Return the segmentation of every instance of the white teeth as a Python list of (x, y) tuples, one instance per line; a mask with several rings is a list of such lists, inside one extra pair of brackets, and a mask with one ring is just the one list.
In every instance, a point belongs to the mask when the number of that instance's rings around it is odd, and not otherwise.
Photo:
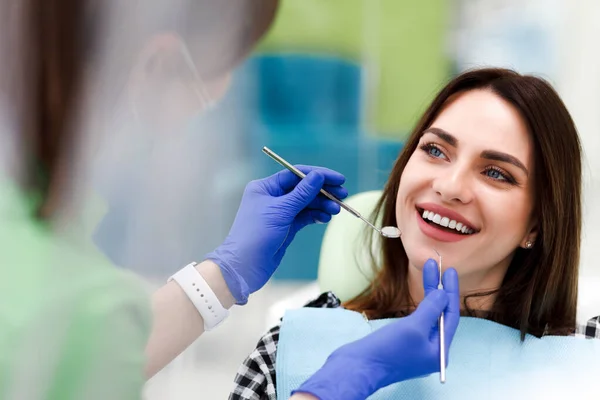
[(466, 234), (471, 234), (475, 231), (462, 223), (455, 220), (451, 220), (447, 217), (442, 217), (441, 215), (434, 212), (433, 211), (423, 210), (422, 217), (424, 220), (428, 220), (440, 225), (444, 227), (447, 227), (451, 229), (455, 229), (459, 232)]

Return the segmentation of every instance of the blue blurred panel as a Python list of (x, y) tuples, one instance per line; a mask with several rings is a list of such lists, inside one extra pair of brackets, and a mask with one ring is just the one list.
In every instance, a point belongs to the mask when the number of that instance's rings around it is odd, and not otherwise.
[(266, 55), (257, 57), (250, 60), (248, 67), (254, 70), (259, 82), (258, 93), (258, 102), (262, 121), (267, 124), (280, 126), (292, 124), (313, 125), (359, 126), (361, 111), (361, 69), (359, 65), (339, 58), (313, 55), (290, 55)]

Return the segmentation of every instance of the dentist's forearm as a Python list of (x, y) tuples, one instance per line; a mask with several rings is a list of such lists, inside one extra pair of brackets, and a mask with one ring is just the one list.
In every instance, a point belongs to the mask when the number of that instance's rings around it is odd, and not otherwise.
[[(146, 360), (145, 373), (147, 380), (161, 370), (181, 353), (199, 337), (204, 333), (204, 324), (203, 319), (185, 293), (175, 281), (171, 281), (157, 290), (152, 297), (153, 328), (146, 349)], [(204, 261), (196, 266), (196, 268), (211, 288), (223, 306), (228, 309), (236, 302), (228, 288), (218, 266), (211, 261)]]

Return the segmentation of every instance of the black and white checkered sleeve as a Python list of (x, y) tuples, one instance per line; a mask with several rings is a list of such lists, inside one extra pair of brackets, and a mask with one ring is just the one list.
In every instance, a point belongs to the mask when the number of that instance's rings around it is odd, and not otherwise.
[(577, 326), (577, 331), (575, 335), (579, 337), (591, 338), (600, 339), (600, 316), (598, 316), (588, 320), (586, 324), (582, 324)]
[(245, 360), (238, 370), (234, 382), (234, 387), (229, 397), (229, 400), (276, 400), (275, 368), (276, 352), (280, 327), (277, 325), (268, 331), (259, 341), (256, 348)]
[[(239, 368), (234, 381), (234, 387), (229, 397), (229, 400), (276, 400), (276, 356), (277, 346), (279, 338), (280, 326), (278, 325), (269, 330), (259, 341), (254, 351), (250, 354)], [(326, 292), (313, 301), (304, 306), (306, 307), (325, 308), (336, 308), (340, 306), (340, 301), (332, 292)]]

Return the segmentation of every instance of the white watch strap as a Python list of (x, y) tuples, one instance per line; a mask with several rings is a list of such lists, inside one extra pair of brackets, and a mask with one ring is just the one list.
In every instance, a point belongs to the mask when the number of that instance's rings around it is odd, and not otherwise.
[(204, 321), (204, 330), (209, 331), (215, 328), (223, 322), (229, 314), (228, 310), (224, 308), (210, 287), (195, 267), (198, 264), (194, 262), (187, 265), (172, 276), (168, 281), (175, 280), (184, 291), (196, 308)]

